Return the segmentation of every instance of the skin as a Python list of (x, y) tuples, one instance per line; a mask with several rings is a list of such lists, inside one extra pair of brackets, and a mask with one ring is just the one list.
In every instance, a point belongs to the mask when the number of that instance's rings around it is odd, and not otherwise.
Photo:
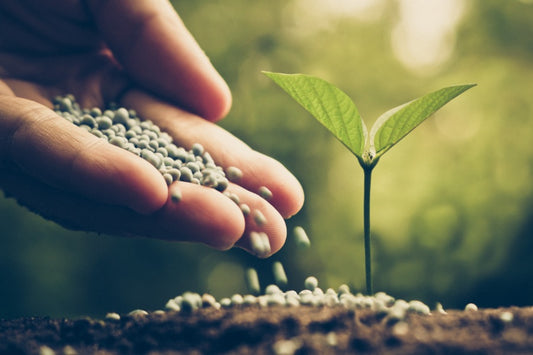
[[(0, 186), (5, 194), (32, 210), (69, 228), (123, 235), (137, 235), (176, 241), (200, 242), (219, 249), (226, 249), (236, 246), (249, 249), (249, 231), (265, 231), (269, 236), (273, 254), (281, 248), (286, 238), (285, 219), (296, 213), (303, 205), (303, 190), (294, 176), (276, 160), (255, 151), (215, 123), (227, 114), (231, 105), (231, 94), (226, 84), (211, 64), (170, 4), (164, 0), (88, 0), (84, 2), (72, 0), (20, 0), (0, 2)], [(160, 173), (143, 159), (99, 139), (56, 115), (51, 109), (54, 95), (73, 93), (82, 107), (102, 107), (105, 102), (117, 100), (126, 107), (135, 109), (141, 117), (149, 118), (174, 137), (176, 144), (189, 148), (196, 142), (201, 143), (220, 166), (237, 166), (244, 172), (239, 184), (231, 183), (227, 190), (238, 195), (241, 201), (265, 214), (268, 224), (258, 227), (251, 216), (245, 217), (235, 203), (216, 190), (184, 182), (173, 183), (183, 192), (180, 203), (171, 202), (169, 189)], [(260, 186), (267, 186), (274, 194), (268, 202), (256, 194)]]

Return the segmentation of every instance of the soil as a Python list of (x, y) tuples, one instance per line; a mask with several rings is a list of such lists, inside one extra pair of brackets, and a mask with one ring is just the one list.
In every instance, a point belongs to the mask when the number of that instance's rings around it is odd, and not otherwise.
[(122, 316), (120, 320), (25, 318), (0, 321), (0, 354), (122, 354), (308, 354), (370, 353), (387, 354), (533, 354), (533, 307), (517, 307), (493, 309), (481, 309), (477, 311), (449, 311), (445, 314), (434, 312), (430, 315), (408, 314), (404, 321), (392, 321), (369, 310), (355, 310), (342, 307), (315, 307), (311, 306), (289, 307), (274, 306), (264, 308), (248, 306), (225, 309), (200, 309), (189, 314), (173, 312), (161, 314), (153, 313), (143, 316)]

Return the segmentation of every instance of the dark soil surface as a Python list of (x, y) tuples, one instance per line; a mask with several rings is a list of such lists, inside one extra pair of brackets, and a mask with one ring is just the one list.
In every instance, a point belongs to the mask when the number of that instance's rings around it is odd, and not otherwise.
[(188, 314), (174, 312), (134, 317), (122, 316), (120, 320), (25, 318), (9, 320), (0, 320), (0, 354), (127, 354), (327, 354), (360, 353), (395, 354), (533, 354), (533, 307), (521, 308), (482, 309), (478, 311), (448, 311), (447, 315), (434, 312), (430, 316), (408, 314), (404, 321), (392, 321), (369, 310), (356, 310), (340, 307), (268, 307), (264, 308), (248, 306), (228, 309), (201, 309)]

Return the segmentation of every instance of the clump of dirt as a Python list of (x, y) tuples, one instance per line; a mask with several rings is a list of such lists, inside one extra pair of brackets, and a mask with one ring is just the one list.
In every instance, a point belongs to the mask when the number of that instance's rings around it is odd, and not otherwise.
[(303, 306), (293, 307), (279, 306), (261, 307), (256, 305), (227, 308), (204, 308), (191, 312), (157, 312), (144, 315), (125, 315), (116, 320), (28, 318), (0, 320), (0, 354), (214, 354), (328, 354), (351, 353), (424, 354), (520, 354), (533, 353), (533, 307), (521, 308), (517, 307), (468, 311), (451, 310), (446, 314), (435, 312), (429, 315), (407, 314), (403, 320), (396, 320), (370, 309), (355, 310), (339, 306)]

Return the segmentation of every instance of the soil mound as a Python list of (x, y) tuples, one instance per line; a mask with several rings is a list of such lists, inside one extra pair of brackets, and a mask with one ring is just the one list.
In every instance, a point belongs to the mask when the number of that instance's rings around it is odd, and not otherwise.
[(125, 315), (116, 320), (30, 318), (0, 320), (0, 354), (161, 354), (328, 354), (351, 353), (408, 354), (533, 354), (533, 307), (519, 308), (482, 309), (477, 311), (449, 311), (445, 314), (433, 311), (431, 315), (407, 314), (403, 320), (393, 319), (370, 309), (356, 310), (338, 306), (300, 306), (296, 307), (276, 306), (265, 307), (253, 306), (242, 306), (224, 309), (206, 308), (188, 312), (155, 312), (142, 315)]

